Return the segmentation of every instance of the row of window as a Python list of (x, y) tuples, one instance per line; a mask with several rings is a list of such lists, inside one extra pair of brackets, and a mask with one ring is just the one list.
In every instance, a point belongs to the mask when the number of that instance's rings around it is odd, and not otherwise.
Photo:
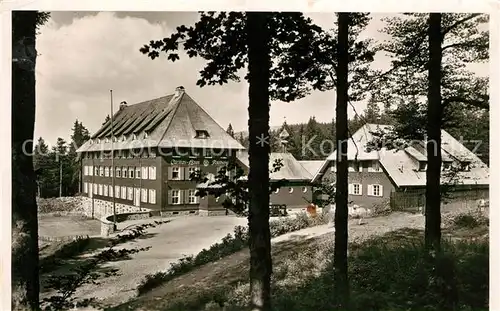
[[(223, 159), (227, 158), (228, 154), (226, 151), (219, 149), (220, 150), (215, 150), (209, 148), (197, 150), (168, 150), (160, 151), (158, 155), (167, 156), (171, 156), (174, 158), (188, 157), (193, 158), (205, 157), (206, 158), (219, 157)], [(156, 150), (150, 150), (146, 148), (141, 149), (123, 150), (118, 150), (114, 151), (115, 159), (122, 159), (126, 158), (130, 159), (135, 158), (155, 158), (157, 154)], [(91, 159), (111, 159), (111, 151), (97, 151), (95, 152), (87, 152), (84, 154), (84, 158)]]
[[(288, 191), (290, 194), (294, 192), (294, 188), (293, 187), (290, 187), (289, 186)], [(309, 190), (308, 189), (307, 187), (302, 187), (302, 192), (305, 193)], [(279, 188), (275, 190), (275, 192), (276, 194), (280, 192), (280, 188)]]
[(121, 178), (128, 178), (145, 179), (156, 180), (156, 167), (152, 166), (146, 167), (127, 167), (123, 166), (117, 167), (113, 170), (111, 166), (84, 166), (84, 176), (94, 176), (109, 177), (113, 177), (113, 171), (115, 171), (114, 177)]
[[(370, 196), (379, 196), (379, 197), (383, 196), (383, 186), (378, 184), (369, 184), (371, 185), (367, 185), (367, 191), (368, 189), (367, 195)], [(352, 195), (362, 195), (363, 193), (363, 185), (358, 183), (352, 183), (348, 185), (348, 193)]]
[(179, 189), (172, 189), (169, 193), (169, 199), (170, 197), (169, 203), (174, 205), (185, 204), (198, 204), (199, 202), (199, 198), (196, 194), (196, 190), (194, 189), (181, 190)]
[(108, 197), (113, 197), (128, 200), (134, 201), (138, 206), (138, 201), (140, 196), (140, 201), (145, 203), (156, 204), (156, 189), (150, 189), (138, 188), (122, 186), (115, 185), (114, 190), (112, 185), (99, 184), (84, 182), (84, 193), (86, 193)]
[[(182, 167), (180, 166), (171, 166), (169, 167), (168, 168), (168, 179), (171, 180), (190, 180), (191, 175), (200, 169), (199, 167), (193, 166)], [(218, 172), (224, 168), (223, 166), (217, 168), (216, 172), (218, 175)], [(231, 176), (231, 171), (226, 171), (226, 176)]]
[[(114, 190), (112, 185), (99, 184), (84, 182), (84, 193), (90, 193), (96, 195), (119, 198), (132, 201), (137, 205), (140, 197), (140, 201), (144, 203), (156, 204), (156, 189), (149, 189), (121, 186), (115, 185)], [(184, 190), (174, 189), (170, 191), (170, 204), (178, 205), (179, 204), (199, 204), (199, 198), (196, 194), (196, 189), (190, 189)]]
[[(114, 152), (116, 159), (130, 158), (156, 158), (156, 150), (136, 150), (138, 151), (130, 150), (118, 150)], [(102, 151), (100, 152), (89, 152), (85, 153), (84, 157), (88, 159), (111, 159), (111, 151)]]
[[(360, 162), (355, 162), (351, 161), (348, 165), (348, 171), (351, 172), (364, 172), (362, 171), (371, 172), (379, 172), (383, 171), (381, 169), (378, 161)], [(331, 170), (332, 172), (336, 172), (336, 163), (334, 160), (332, 163)]]

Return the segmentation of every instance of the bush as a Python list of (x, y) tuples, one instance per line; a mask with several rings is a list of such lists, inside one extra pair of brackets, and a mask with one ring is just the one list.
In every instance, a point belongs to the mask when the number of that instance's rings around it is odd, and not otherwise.
[[(209, 249), (204, 249), (195, 256), (188, 256), (181, 259), (177, 262), (172, 264), (170, 268), (167, 272), (159, 272), (145, 277), (137, 287), (138, 294), (141, 295), (160, 285), (188, 272), (198, 267), (208, 263), (216, 261), (222, 258), (240, 251), (248, 245), (248, 227), (236, 226), (233, 235), (229, 234), (223, 238), (221, 242), (213, 244)], [(295, 217), (285, 217), (275, 220), (270, 221), (270, 227), (271, 237), (276, 237), (287, 233), (314, 226), (328, 223), (327, 218), (323, 216), (310, 217), (305, 213), (300, 213)]]
[(460, 214), (458, 215), (457, 215), (451, 219), (451, 226), (455, 228), (466, 228), (471, 229), (476, 228), (480, 226), (486, 225), (486, 227), (489, 223), (489, 219), (481, 215), (465, 214)]
[(80, 237), (64, 245), (58, 249), (52, 254), (46, 257), (40, 258), (40, 272), (45, 272), (57, 267), (61, 264), (61, 261), (69, 259), (74, 257), (80, 254), (88, 245), (90, 241), (89, 237)]

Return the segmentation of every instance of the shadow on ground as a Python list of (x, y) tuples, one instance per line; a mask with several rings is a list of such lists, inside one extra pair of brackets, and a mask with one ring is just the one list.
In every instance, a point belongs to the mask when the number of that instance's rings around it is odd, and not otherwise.
[[(97, 237), (92, 237), (79, 239), (69, 242), (59, 242), (52, 243), (44, 248), (41, 252), (40, 257), (40, 274), (41, 292), (44, 293), (50, 290), (46, 287), (46, 282), (52, 278), (58, 276), (64, 276), (75, 273), (75, 269), (82, 267), (89, 263), (95, 255), (108, 250), (113, 246), (114, 250), (127, 249), (133, 249), (133, 246), (125, 246), (126, 243), (152, 238), (158, 233), (145, 233), (134, 238), (119, 238), (118, 236), (109, 238)], [(112, 269), (107, 267), (103, 267), (101, 263), (96, 271), (91, 271), (100, 274), (110, 273)], [(118, 261), (131, 259), (131, 255), (127, 255), (114, 259), (111, 257), (106, 262)], [(122, 237), (127, 233), (124, 231)]]
[[(488, 310), (488, 241), (451, 243), (443, 242), (444, 256), (437, 258), (439, 270), (438, 278), (444, 282), (429, 283), (429, 266), (423, 255), (423, 230), (404, 228), (363, 242), (350, 244), (349, 268), (353, 305), (348, 310), (442, 310)], [(234, 311), (247, 310), (249, 293), (248, 278), (248, 251), (244, 250), (174, 279), (167, 284), (132, 301), (106, 310), (147, 310), (184, 311), (217, 310)], [(303, 311), (336, 310), (333, 301), (332, 234), (309, 239), (299, 238), (276, 243), (273, 247), (273, 311)], [(453, 229), (446, 232), (453, 238)], [(485, 228), (477, 229), (476, 232), (483, 232)], [(477, 234), (471, 233), (468, 237)]]

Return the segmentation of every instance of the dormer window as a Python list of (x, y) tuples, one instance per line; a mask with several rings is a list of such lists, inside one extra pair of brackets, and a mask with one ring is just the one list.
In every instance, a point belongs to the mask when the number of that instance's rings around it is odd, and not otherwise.
[(447, 171), (451, 170), (452, 163), (450, 162), (442, 162), (442, 171)]
[(137, 135), (135, 134), (133, 134), (132, 139), (135, 140), (137, 139)]
[(427, 162), (421, 161), (419, 163), (419, 169), (417, 170), (422, 171), (426, 171), (427, 167)]
[(93, 144), (93, 140), (91, 138), (89, 141), (89, 144)]
[(98, 138), (96, 142), (99, 143), (101, 142), (99, 138)]
[(148, 134), (146, 131), (144, 134), (144, 139), (148, 138)]
[(196, 130), (196, 134), (195, 138), (204, 139), (208, 138), (209, 136), (208, 132), (205, 130)]
[(126, 139), (125, 135), (123, 135), (121, 141), (125, 141)]
[(460, 163), (461, 165), (461, 170), (464, 171), (470, 171), (470, 162), (466, 161), (464, 161)]
[(109, 142), (109, 138), (106, 137), (105, 139), (105, 143), (108, 143)]

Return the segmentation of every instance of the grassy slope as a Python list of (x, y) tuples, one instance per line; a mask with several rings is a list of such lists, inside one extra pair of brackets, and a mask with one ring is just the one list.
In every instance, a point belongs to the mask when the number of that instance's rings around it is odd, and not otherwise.
[[(115, 310), (220, 310), (219, 302), (224, 304), (228, 301), (233, 305), (243, 305), (247, 296), (248, 286), (248, 269), (249, 255), (247, 249), (202, 267), (175, 279), (134, 300), (112, 309)], [(329, 279), (328, 273), (333, 243), (333, 234), (329, 233), (321, 236), (308, 239), (303, 238), (286, 240), (273, 245), (273, 295), (278, 306), (276, 310), (305, 310), (302, 302), (315, 295), (314, 302), (329, 300), (329, 291), (323, 288)], [(388, 246), (399, 246), (410, 241), (421, 241), (423, 232), (422, 228), (423, 222), (414, 218), (404, 222), (399, 215), (369, 220), (366, 225), (358, 226), (355, 221), (350, 224), (350, 237), (352, 245), (350, 256), (356, 256), (360, 248), (358, 242), (365, 240), (372, 235), (383, 235), (382, 243)], [(458, 238), (482, 237), (489, 230), (485, 224), (474, 228), (451, 228), (443, 231), (443, 236)], [(241, 308), (227, 308), (224, 310), (244, 310)], [(312, 311), (318, 307), (311, 302)], [(322, 307), (326, 306), (320, 303)]]

